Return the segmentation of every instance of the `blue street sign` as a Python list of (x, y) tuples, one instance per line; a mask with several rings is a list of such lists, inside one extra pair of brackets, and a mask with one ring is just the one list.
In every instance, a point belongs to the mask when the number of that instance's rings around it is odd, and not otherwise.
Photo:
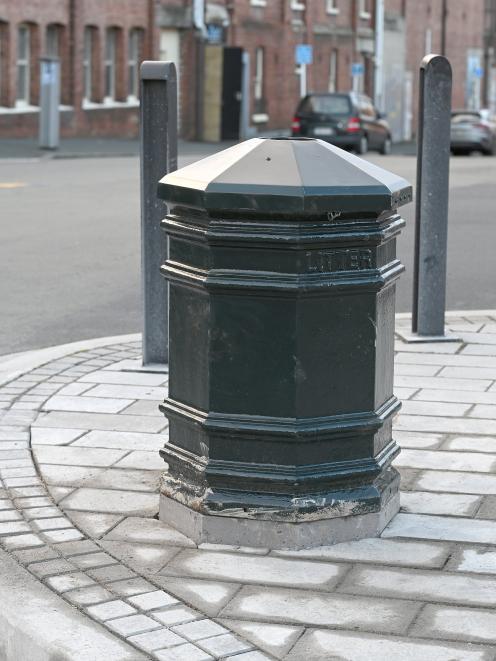
[(362, 75), (364, 72), (364, 67), (363, 63), (357, 62), (356, 63), (352, 63), (351, 68), (351, 72), (352, 76)]
[(484, 72), (484, 71), (482, 67), (478, 67), (474, 68), (473, 72), (476, 78), (483, 78)]
[(305, 65), (312, 64), (313, 60), (313, 46), (306, 44), (297, 44), (295, 50), (295, 58), (296, 64), (301, 65)]

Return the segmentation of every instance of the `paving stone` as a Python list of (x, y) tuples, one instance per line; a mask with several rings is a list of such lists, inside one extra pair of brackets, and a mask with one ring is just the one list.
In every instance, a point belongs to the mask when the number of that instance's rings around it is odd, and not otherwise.
[(65, 445), (70, 443), (82, 435), (85, 430), (77, 429), (70, 429), (44, 428), (32, 427), (31, 434), (31, 442), (33, 446), (41, 444), (44, 445)]
[(395, 376), (405, 375), (434, 376), (442, 369), (442, 366), (438, 364), (433, 364), (434, 362), (430, 364), (405, 363), (399, 362), (395, 362), (394, 371)]
[(71, 487), (62, 487), (50, 485), (47, 485), (47, 489), (50, 495), (57, 504), (62, 500), (75, 489)]
[(119, 596), (126, 597), (153, 591), (156, 587), (141, 577), (137, 577), (119, 581), (108, 583), (106, 587), (117, 595)]
[(164, 415), (159, 412), (158, 406), (162, 403), (168, 388), (162, 385), (162, 394), (160, 398), (156, 400), (139, 400), (134, 403), (125, 409), (122, 413), (125, 414), (148, 415), (156, 416), (159, 415)]
[(437, 402), (456, 402), (474, 404), (496, 404), (496, 393), (475, 391), (471, 390), (462, 391), (422, 389), (414, 396), (414, 400), (430, 401)]
[(87, 570), (89, 575), (96, 580), (102, 583), (108, 583), (136, 577), (135, 573), (123, 565), (118, 564)]
[(10, 536), (19, 533), (28, 533), (32, 531), (28, 524), (23, 521), (14, 521), (12, 522), (8, 522), (0, 523), (0, 537), (6, 536)]
[(148, 611), (149, 610), (153, 610), (164, 607), (174, 605), (178, 603), (178, 600), (161, 590), (156, 590), (151, 592), (129, 597), (128, 601), (142, 610)]
[(496, 551), (494, 547), (484, 548), (478, 548), (458, 549), (456, 553), (450, 558), (447, 568), (451, 571), (460, 571), (472, 573), (479, 573), (496, 574)]
[(51, 412), (39, 415), (34, 424), (35, 427), (54, 428), (64, 428), (95, 429), (106, 431), (140, 432), (155, 433), (160, 431), (166, 427), (167, 423), (165, 418), (161, 419), (157, 417), (98, 413), (68, 412)]
[(73, 523), (91, 538), (99, 538), (114, 527), (118, 522), (122, 520), (122, 516), (110, 514), (95, 513), (70, 511), (68, 514)]
[(16, 506), (22, 509), (26, 508), (26, 509), (43, 507), (50, 506), (48, 507), (54, 506), (52, 502), (48, 497), (44, 496), (36, 496), (34, 497), (30, 497), (16, 498), (14, 502)]
[[(17, 487), (13, 487), (9, 490), (12, 498), (16, 499), (16, 505), (21, 498), (31, 498), (46, 497), (46, 489), (42, 486), (33, 486), (21, 487), (15, 486)], [(48, 504), (52, 504), (49, 498), (48, 500), (47, 498)]]
[[(96, 399), (114, 401), (127, 400), (130, 404), (137, 400), (163, 400), (167, 394), (167, 390), (163, 387), (123, 385), (102, 384), (95, 387), (83, 396), (92, 397)], [(157, 409), (156, 413), (162, 416)]]
[(22, 520), (22, 516), (15, 510), (2, 510), (4, 511), (0, 511), (0, 523), (3, 522), (10, 522), (15, 521)]
[(418, 514), (407, 514), (399, 513), (383, 532), (383, 537), (410, 537), (424, 539), (437, 539), (447, 541), (469, 542), (486, 544), (496, 543), (496, 521), (491, 521), (433, 516)]
[(83, 448), (72, 446), (37, 446), (34, 451), (39, 464), (48, 464), (103, 467), (107, 467), (112, 465), (124, 457), (127, 453), (127, 451), (107, 449), (87, 448)]
[(220, 611), (232, 598), (239, 589), (241, 585), (232, 583), (203, 580), (195, 580), (184, 578), (177, 578), (162, 576), (158, 574), (153, 576), (153, 581), (178, 598), (193, 606), (206, 615), (213, 617), (217, 615)]
[(130, 615), (137, 613), (136, 609), (121, 600), (116, 600), (104, 603), (93, 606), (87, 607), (87, 613), (101, 621), (105, 621)]
[(226, 657), (226, 661), (272, 661), (269, 657), (262, 653), (258, 651), (252, 651), (250, 652), (244, 653), (237, 655)]
[[(490, 652), (468, 646), (426, 642), (412, 639), (368, 635), (346, 632), (319, 630), (310, 630), (300, 639), (287, 657), (287, 661), (300, 661), (304, 659), (315, 661), (329, 661), (335, 659), (341, 661), (481, 661), (491, 661)], [(239, 661), (244, 661), (241, 656)]]
[(236, 654), (250, 650), (254, 647), (246, 642), (239, 639), (231, 633), (222, 635), (209, 638), (202, 639), (199, 644), (202, 648), (216, 657), (224, 657), (230, 654)]
[(63, 555), (67, 557), (85, 554), (100, 550), (98, 546), (90, 540), (87, 539), (79, 541), (65, 542), (56, 545), (56, 550)]
[[(14, 468), (0, 468), (0, 474), (3, 479), (7, 478), (26, 477), (36, 476), (37, 474), (36, 470), (32, 464), (26, 467)], [(4, 482), (8, 487), (8, 480)]]
[(30, 564), (28, 567), (29, 570), (40, 578), (65, 573), (73, 571), (77, 569), (75, 566), (66, 560), (58, 557), (57, 559), (35, 563)]
[(90, 431), (75, 442), (72, 446), (90, 447), (107, 448), (158, 452), (168, 440), (168, 435), (152, 433), (122, 432), (104, 431)]
[(122, 635), (126, 637), (160, 628), (160, 624), (151, 618), (144, 615), (139, 614), (111, 620), (112, 621), (107, 622), (107, 626)]
[(53, 559), (59, 557), (58, 553), (52, 548), (48, 546), (41, 546), (30, 549), (13, 551), (13, 555), (23, 564), (27, 564), (40, 561)]
[(184, 644), (185, 640), (167, 629), (157, 629), (157, 630), (146, 633), (133, 636), (128, 639), (129, 641), (147, 652), (151, 652), (158, 649), (172, 647), (178, 645)]
[(491, 384), (491, 380), (487, 379), (473, 379), (451, 378), (432, 376), (402, 376), (400, 375), (395, 377), (394, 382), (396, 386), (414, 388), (441, 390), (457, 390), (468, 391), (473, 390), (484, 392)]
[(443, 449), (447, 450), (464, 451), (496, 454), (496, 437), (466, 436), (459, 436), (446, 441), (443, 445)]
[(94, 397), (84, 395), (82, 396), (68, 396), (54, 395), (43, 406), (43, 411), (74, 411), (102, 413), (117, 413), (133, 403), (134, 399), (112, 398), (108, 398), (96, 396)]
[(152, 518), (134, 517), (128, 517), (111, 530), (105, 537), (105, 540), (119, 540), (131, 543), (165, 544), (166, 545), (195, 547), (195, 545), (191, 540), (181, 533), (162, 522)]
[(422, 637), (453, 640), (464, 640), (472, 642), (483, 642), (496, 643), (496, 612), (492, 611), (468, 608), (450, 608), (428, 604), (420, 615), (413, 628), (413, 634)]
[(61, 511), (56, 507), (39, 507), (35, 508), (30, 508), (24, 509), (23, 513), (26, 519), (29, 520), (36, 518), (36, 519), (57, 517), (61, 517)]
[(489, 519), (496, 520), (496, 496), (486, 496), (483, 500), (482, 504), (476, 516), (481, 519)]
[(74, 488), (85, 485), (87, 481), (100, 475), (104, 472), (104, 468), (89, 467), (51, 464), (39, 464), (38, 466), (41, 474), (45, 482), (49, 488), (72, 487)]
[(101, 544), (106, 550), (137, 571), (141, 573), (157, 573), (170, 560), (180, 551), (175, 547), (164, 547), (157, 545), (135, 544), (113, 541), (102, 541)]
[(84, 482), (84, 486), (89, 487), (107, 489), (120, 489), (125, 491), (158, 492), (159, 488), (159, 481), (163, 471), (121, 469), (115, 467), (91, 476)]
[(44, 546), (45, 542), (41, 538), (36, 535), (32, 534), (20, 534), (18, 535), (4, 538), (0, 540), (3, 546), (8, 550), (29, 548), (32, 547)]
[(461, 493), (487, 495), (496, 495), (496, 475), (470, 473), (449, 471), (445, 472), (435, 471), (424, 471), (417, 480), (416, 487), (419, 490), (423, 490), (439, 492)]
[(69, 520), (65, 517), (61, 517), (45, 519), (32, 519), (31, 524), (35, 530), (39, 531), (56, 530), (66, 528), (71, 528), (72, 526)]
[(28, 442), (26, 441), (11, 441), (13, 442), (6, 441), (2, 441), (1, 443), (1, 447), (4, 451), (5, 450), (28, 449)]
[(163, 650), (154, 651), (154, 658), (160, 661), (213, 661), (213, 657), (208, 654), (194, 645), (189, 643)]
[(274, 588), (268, 589), (263, 587), (245, 586), (239, 591), (231, 602), (223, 610), (221, 616), (285, 624), (304, 624), (314, 626), (344, 627), (364, 631), (375, 631), (385, 633), (404, 633), (420, 608), (420, 604), (410, 601), (395, 599), (357, 597), (340, 594), (328, 594), (320, 592)]
[(139, 492), (85, 488), (80, 488), (67, 497), (63, 502), (63, 508), (69, 510), (89, 511), (127, 515), (135, 515), (154, 516), (158, 511), (158, 494), (138, 493)]
[(399, 415), (395, 424), (396, 428), (402, 430), (417, 430), (421, 432), (427, 431), (458, 434), (491, 434), (494, 430), (494, 421), (490, 420), (463, 418), (446, 418), (430, 416), (421, 416)]
[(445, 515), (452, 516), (474, 516), (480, 504), (481, 500), (480, 496), (460, 494), (443, 494), (428, 492), (403, 492), (401, 495), (401, 510), (408, 513)]
[(211, 620), (205, 619), (204, 619), (176, 626), (172, 630), (192, 642), (193, 642), (219, 635), (229, 633), (228, 630)]
[(496, 465), (496, 457), (472, 452), (446, 452), (438, 450), (434, 451), (422, 450), (410, 450), (404, 449), (394, 461), (395, 465), (403, 466), (422, 469), (445, 470), (453, 470), (475, 472), (492, 472)]
[(75, 396), (80, 395), (85, 392), (92, 388), (92, 385), (88, 383), (75, 382), (67, 385), (60, 389), (58, 393), (59, 396)]
[(165, 566), (160, 573), (179, 576), (198, 577), (246, 583), (258, 583), (266, 585), (284, 585), (327, 590), (332, 588), (340, 579), (346, 570), (344, 566), (328, 563), (297, 561), (275, 557), (263, 557), (247, 555), (209, 552), (194, 550), (184, 550)]
[(42, 484), (38, 477), (12, 477), (8, 478), (3, 479), (5, 486), (11, 488), (15, 487), (32, 486), (41, 486)]
[(64, 598), (68, 599), (72, 603), (79, 606), (87, 606), (111, 600), (113, 597), (112, 593), (100, 586), (92, 586), (69, 591), (64, 594)]
[(226, 551), (230, 553), (239, 553), (251, 555), (268, 555), (270, 551), (268, 548), (243, 546), (236, 545), (222, 544), (206, 543), (202, 543), (198, 545), (199, 550), (204, 550), (222, 552)]
[(454, 355), (431, 355), (419, 353), (398, 353), (395, 359), (395, 364), (432, 364), (445, 366), (464, 367), (496, 367), (496, 351), (493, 350), (494, 357), (488, 357), (466, 355), (462, 353)]
[(45, 531), (42, 533), (44, 538), (50, 542), (55, 543), (59, 543), (69, 541), (74, 541), (82, 539), (83, 535), (79, 531), (74, 528), (70, 528), (66, 529), (60, 530)]
[(463, 348), (461, 354), (464, 355), (494, 356), (494, 346), (489, 344), (483, 345), (485, 344), (469, 344)]
[(435, 416), (461, 417), (465, 415), (470, 408), (471, 404), (432, 402), (428, 402), (415, 399), (413, 400), (403, 401), (402, 413), (410, 415)]
[(102, 552), (98, 552), (94, 553), (86, 554), (70, 558), (72, 562), (82, 569), (93, 568), (111, 565), (117, 563), (117, 560), (116, 560), (107, 554)]
[(492, 366), (484, 367), (479, 366), (475, 367), (457, 366), (448, 366), (443, 368), (439, 375), (440, 376), (448, 378), (475, 379), (473, 380), (487, 379), (492, 380), (496, 379), (496, 367)]
[(108, 370), (99, 370), (86, 375), (79, 379), (79, 382), (85, 382), (120, 385), (141, 386), (161, 386), (168, 378), (167, 374), (140, 372), (124, 372)]
[(176, 607), (171, 607), (161, 610), (153, 611), (152, 616), (164, 625), (169, 627), (175, 625), (181, 624), (195, 620), (204, 618), (204, 615), (185, 606), (178, 606)]
[(81, 572), (80, 572), (52, 576), (46, 580), (47, 585), (48, 585), (57, 592), (62, 593), (79, 588), (83, 588), (90, 585), (94, 585), (96, 583), (88, 576)]
[(12, 501), (6, 499), (2, 499), (1, 501), (0, 499), (0, 511), (2, 511), (12, 509), (14, 508), (14, 505)]
[(116, 468), (131, 468), (145, 470), (158, 470), (163, 472), (167, 467), (167, 465), (157, 452), (139, 451), (133, 451), (116, 463)]
[(496, 606), (496, 580), (491, 578), (456, 574), (431, 570), (427, 571), (408, 569), (396, 569), (365, 567), (354, 567), (348, 574), (343, 582), (339, 587), (339, 592), (350, 594), (369, 595), (418, 600), (457, 603), (462, 605), (487, 606)]
[(496, 405), (476, 405), (473, 409), (469, 414), (470, 417), (479, 418), (488, 418), (494, 421), (496, 418)]
[(302, 627), (283, 625), (269, 624), (258, 622), (248, 622), (237, 620), (220, 620), (220, 623), (224, 625), (248, 640), (256, 646), (272, 654), (278, 658), (282, 658), (293, 646), (305, 629)]

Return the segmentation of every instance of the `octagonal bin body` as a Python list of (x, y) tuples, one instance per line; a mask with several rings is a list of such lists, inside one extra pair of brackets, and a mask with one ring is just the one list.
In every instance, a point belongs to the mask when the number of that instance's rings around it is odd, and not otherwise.
[(399, 449), (392, 437), (392, 417), (401, 406), (393, 394), (395, 282), (403, 268), (396, 256), (396, 238), (404, 223), (396, 208), (411, 200), (411, 187), (405, 180), (322, 141), (310, 139), (252, 139), (163, 177), (159, 184), (159, 196), (168, 202), (169, 213), (162, 223), (169, 237), (170, 253), (162, 270), (170, 285), (169, 350), (169, 396), (160, 408), (169, 419), (169, 441), (160, 453), (169, 466), (161, 482), (160, 518), (197, 541), (276, 548), (301, 548), (378, 535), (399, 508), (399, 476), (391, 464)]

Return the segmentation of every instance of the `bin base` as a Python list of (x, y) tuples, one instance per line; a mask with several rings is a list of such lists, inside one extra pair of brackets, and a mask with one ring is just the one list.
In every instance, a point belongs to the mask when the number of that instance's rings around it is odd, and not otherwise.
[(178, 530), (197, 544), (203, 543), (224, 544), (275, 549), (288, 549), (295, 550), (328, 545), (378, 536), (399, 510), (400, 504), (399, 491), (394, 491), (388, 501), (384, 503), (380, 511), (350, 516), (328, 518), (298, 523), (286, 523), (278, 521), (244, 518), (225, 515), (202, 514), (161, 493), (159, 516), (160, 520)]

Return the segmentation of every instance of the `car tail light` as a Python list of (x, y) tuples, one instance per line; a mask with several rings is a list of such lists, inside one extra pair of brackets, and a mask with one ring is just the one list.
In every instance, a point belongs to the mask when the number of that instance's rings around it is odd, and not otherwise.
[(361, 127), (360, 120), (358, 117), (352, 117), (348, 119), (348, 122), (346, 127), (346, 131), (350, 133), (359, 131)]
[(297, 118), (299, 117), (294, 117), (292, 121), (291, 127), (293, 133), (299, 133), (301, 129), (301, 124), (299, 119)]
[(487, 124), (481, 123), (477, 123), (479, 124), (475, 124), (475, 128), (481, 129), (488, 133), (491, 133), (491, 129)]

